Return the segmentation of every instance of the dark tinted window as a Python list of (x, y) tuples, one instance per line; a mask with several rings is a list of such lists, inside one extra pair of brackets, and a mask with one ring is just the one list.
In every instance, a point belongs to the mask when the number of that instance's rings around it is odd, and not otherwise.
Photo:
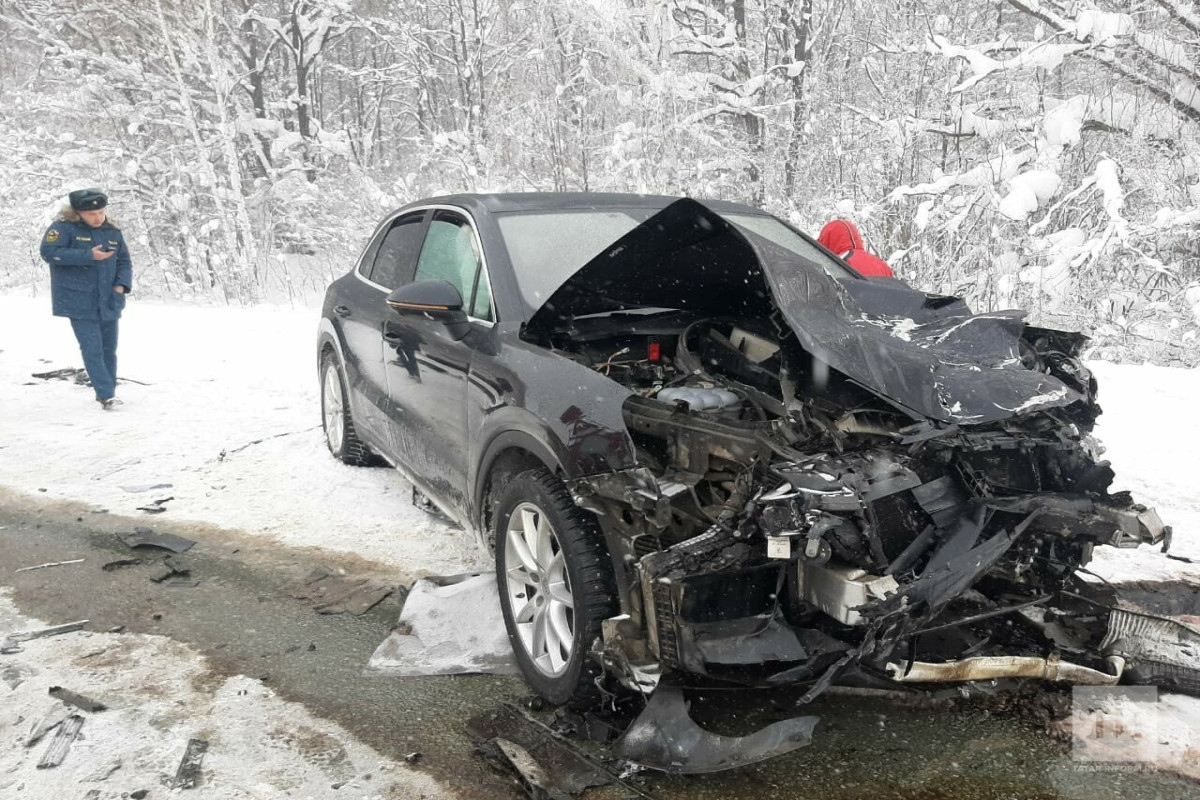
[(403, 217), (395, 221), (387, 232), (381, 244), (368, 277), (373, 282), (392, 290), (402, 285), (412, 282), (414, 267), (421, 243), (422, 220), (425, 212), (417, 212)]
[(491, 320), (490, 297), (486, 280), (481, 271), (482, 261), (478, 252), (471, 227), (465, 219), (451, 212), (438, 211), (430, 223), (417, 266), (416, 280), (444, 280), (456, 286), (464, 300), (464, 307), (470, 315), (480, 319)]

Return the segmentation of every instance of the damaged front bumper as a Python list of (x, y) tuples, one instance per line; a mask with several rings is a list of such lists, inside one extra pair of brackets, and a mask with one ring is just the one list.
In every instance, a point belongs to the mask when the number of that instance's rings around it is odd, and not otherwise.
[[(1200, 693), (1200, 634), (1171, 620), (1149, 617), (1084, 599), (1087, 586), (1078, 576), (1095, 547), (1169, 543), (1170, 530), (1153, 511), (1105, 491), (1112, 471), (1075, 464), (1080, 452), (1044, 437), (999, 437), (1001, 445), (973, 433), (969, 450), (956, 432), (926, 437), (903, 450), (888, 448), (850, 454), (804, 456), (763, 445), (763, 436), (739, 430), (718, 449), (758, 466), (729, 478), (726, 502), (706, 507), (696, 495), (696, 477), (730, 460), (676, 436), (696, 471), (677, 470), (664, 477), (641, 469), (576, 483), (576, 499), (605, 513), (610, 542), (625, 549), (625, 614), (607, 623), (594, 655), (630, 687), (650, 697), (624, 755), (637, 763), (669, 771), (706, 771), (768, 757), (792, 739), (779, 732), (735, 743), (701, 736), (674, 699), (656, 701), (655, 685), (674, 693), (672, 674), (752, 687), (800, 686), (807, 702), (835, 683), (883, 688), (1020, 678), (1081, 684), (1154, 683)], [(670, 545), (668, 529), (689, 517), (710, 521), (702, 531)], [(626, 513), (615, 516), (610, 503), (619, 503)]]

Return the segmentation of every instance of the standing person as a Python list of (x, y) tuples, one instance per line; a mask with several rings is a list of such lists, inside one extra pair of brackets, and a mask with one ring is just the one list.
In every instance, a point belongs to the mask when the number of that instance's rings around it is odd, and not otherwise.
[(839, 256), (864, 277), (894, 277), (894, 273), (885, 261), (866, 250), (860, 233), (852, 222), (842, 219), (834, 219), (827, 223), (820, 232), (818, 243)]
[(118, 322), (132, 286), (132, 269), (127, 247), (120, 230), (106, 214), (107, 197), (100, 189), (83, 189), (69, 193), (69, 204), (45, 233), (40, 247), (41, 257), (50, 265), (51, 279), (52, 311), (53, 315), (69, 318), (98, 402), (104, 410), (111, 410), (121, 401), (116, 398)]

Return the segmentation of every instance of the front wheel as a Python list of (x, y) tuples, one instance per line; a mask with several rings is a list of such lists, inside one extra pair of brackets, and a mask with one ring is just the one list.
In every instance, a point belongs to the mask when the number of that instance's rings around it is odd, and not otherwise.
[(518, 664), (529, 685), (551, 704), (591, 705), (600, 699), (596, 681), (601, 668), (588, 657), (588, 648), (601, 633), (601, 621), (616, 614), (619, 607), (609, 554), (596, 520), (577, 507), (561, 482), (544, 467), (519, 473), (502, 490), (494, 518), (495, 548), (498, 587), (507, 631)]
[(357, 466), (372, 466), (377, 463), (376, 458), (365, 443), (359, 439), (351, 416), (345, 379), (335, 354), (327, 350), (321, 361), (321, 382), (322, 422), (327, 445), (332, 455), (348, 465)]

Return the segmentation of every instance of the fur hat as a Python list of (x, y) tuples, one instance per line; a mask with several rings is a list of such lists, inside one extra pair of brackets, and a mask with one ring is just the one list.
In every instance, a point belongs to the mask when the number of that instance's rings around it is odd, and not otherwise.
[(76, 211), (87, 211), (103, 209), (107, 204), (107, 196), (97, 187), (73, 191), (69, 193), (69, 200), (71, 208)]

